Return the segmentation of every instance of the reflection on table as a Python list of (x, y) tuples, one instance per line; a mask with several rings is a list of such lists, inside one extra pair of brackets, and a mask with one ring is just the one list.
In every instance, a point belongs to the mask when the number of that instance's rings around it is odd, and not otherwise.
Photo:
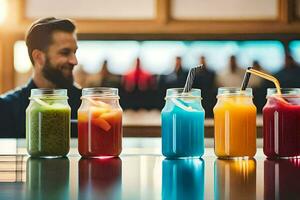
[(204, 161), (201, 159), (182, 159), (174, 160), (164, 159), (162, 165), (162, 171), (163, 175), (162, 180), (162, 200), (178, 200), (183, 199), (204, 200)]
[(283, 199), (299, 199), (300, 190), (300, 186), (299, 182), (300, 178), (300, 158), (296, 159), (291, 159), (273, 160), (269, 160), (267, 158), (264, 162), (264, 200), (272, 199), (276, 200)]
[(214, 171), (215, 179), (214, 189), (215, 191), (215, 199), (223, 199), (238, 200), (245, 199), (249, 200), (256, 199), (256, 159), (244, 160), (226, 160), (216, 159), (215, 164), (215, 173)]
[(122, 179), (122, 160), (119, 158), (106, 158), (102, 159), (98, 158), (87, 159), (81, 158), (78, 163), (79, 175), (79, 190), (78, 197), (83, 200), (90, 199), (103, 199), (108, 200), (113, 199), (117, 200), (118, 199), (122, 199), (121, 195), (122, 195), (121, 183)]
[(26, 155), (18, 155), (0, 156), (0, 199), (32, 200), (45, 199), (81, 199), (122, 199), (129, 200), (190, 199), (239, 199), (266, 199), (300, 199), (300, 187), (298, 183), (300, 179), (300, 159), (272, 160), (266, 160), (260, 147), (254, 160), (220, 160), (215, 157), (212, 148), (206, 148), (205, 156), (201, 159), (190, 159), (170, 160), (163, 157), (158, 149), (147, 146), (153, 140), (149, 139), (140, 146), (131, 144), (133, 148), (127, 146), (120, 158), (102, 159), (83, 159), (73, 148), (68, 158), (52, 159), (37, 159), (31, 158)]
[(69, 192), (69, 158), (46, 159), (28, 158), (27, 162), (26, 173), (26, 195), (27, 199), (70, 199)]

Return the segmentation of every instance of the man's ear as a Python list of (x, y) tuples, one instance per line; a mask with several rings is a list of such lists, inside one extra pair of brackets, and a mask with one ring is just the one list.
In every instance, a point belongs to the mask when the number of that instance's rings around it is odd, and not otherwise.
[(44, 66), (46, 60), (46, 56), (44, 52), (40, 50), (36, 49), (35, 48), (32, 52), (32, 56), (35, 66)]

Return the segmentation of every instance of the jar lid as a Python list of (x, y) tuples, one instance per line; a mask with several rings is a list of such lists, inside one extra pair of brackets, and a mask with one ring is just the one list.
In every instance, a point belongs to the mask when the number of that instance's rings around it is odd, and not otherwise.
[(244, 90), (242, 90), (238, 87), (222, 87), (218, 88), (218, 93), (217, 97), (222, 96), (243, 96), (250, 97), (254, 96), (252, 94), (252, 88), (247, 88)]

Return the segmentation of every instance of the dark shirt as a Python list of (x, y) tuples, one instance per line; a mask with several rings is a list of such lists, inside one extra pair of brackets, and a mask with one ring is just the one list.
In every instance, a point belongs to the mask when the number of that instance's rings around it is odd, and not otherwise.
[(280, 71), (275, 74), (275, 76), (278, 80), (280, 83), (281, 88), (299, 88), (300, 86), (300, 78), (299, 80), (300, 74), (300, 67), (296, 66), (295, 66), (288, 68), (284, 68), (280, 70)]
[[(0, 138), (25, 138), (26, 133), (25, 132), (25, 113), (26, 109), (29, 104), (29, 98), (31, 90), (38, 87), (35, 84), (32, 79), (24, 86), (8, 92), (0, 96)], [(68, 96), (69, 98), (68, 102), (71, 108), (71, 119), (77, 119), (77, 111), (80, 105), (81, 90), (74, 86), (70, 87), (72, 88), (68, 88)], [(71, 137), (77, 137), (77, 123), (71, 123)]]

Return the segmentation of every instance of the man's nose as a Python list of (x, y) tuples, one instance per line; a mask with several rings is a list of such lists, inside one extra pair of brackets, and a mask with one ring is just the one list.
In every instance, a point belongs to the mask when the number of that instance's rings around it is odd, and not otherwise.
[(71, 57), (70, 55), (69, 62), (69, 63), (73, 65), (77, 65), (78, 63), (78, 62), (77, 58), (75, 54), (74, 53)]

